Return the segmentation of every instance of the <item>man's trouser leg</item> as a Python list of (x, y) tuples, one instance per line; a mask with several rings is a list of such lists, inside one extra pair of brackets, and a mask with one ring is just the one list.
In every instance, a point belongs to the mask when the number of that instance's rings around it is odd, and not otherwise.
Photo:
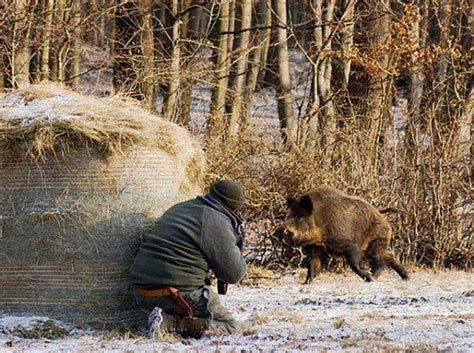
[(175, 319), (165, 325), (165, 330), (182, 332), (184, 335), (195, 336), (202, 335), (203, 332), (208, 330), (218, 333), (227, 334), (236, 332), (238, 328), (238, 324), (235, 320), (230, 312), (221, 304), (218, 294), (214, 292), (207, 286), (197, 290), (188, 292), (180, 292), (181, 296), (189, 303), (193, 310), (194, 320), (187, 318), (183, 311), (169, 296), (156, 298), (144, 297), (138, 294), (136, 296), (137, 303), (150, 313), (156, 306), (162, 309), (165, 313), (173, 316), (179, 319)]

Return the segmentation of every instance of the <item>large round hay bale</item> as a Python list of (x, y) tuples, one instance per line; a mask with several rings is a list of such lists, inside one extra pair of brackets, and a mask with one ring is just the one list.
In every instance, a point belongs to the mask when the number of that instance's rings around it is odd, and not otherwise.
[(203, 153), (198, 143), (186, 130), (146, 112), (135, 106), (117, 99), (85, 97), (48, 82), (11, 93), (0, 98), (0, 311), (8, 313), (25, 313), (40, 314), (81, 324), (115, 324), (134, 321), (143, 315), (132, 306), (128, 269), (144, 229), (171, 205), (200, 193), (204, 161)]

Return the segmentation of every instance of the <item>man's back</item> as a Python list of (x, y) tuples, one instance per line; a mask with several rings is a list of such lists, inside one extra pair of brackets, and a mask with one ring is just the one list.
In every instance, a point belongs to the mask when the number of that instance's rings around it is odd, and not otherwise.
[(180, 203), (167, 210), (147, 235), (131, 268), (132, 282), (137, 288), (157, 288), (169, 286), (174, 286), (182, 290), (193, 290), (203, 286), (209, 269), (213, 270), (217, 277), (231, 283), (239, 279), (245, 271), (245, 263), (236, 244), (239, 240), (235, 231), (237, 219), (216, 199), (199, 197), (198, 198)]
[(136, 286), (142, 288), (156, 288), (170, 285), (174, 282), (182, 285), (187, 284), (188, 290), (196, 289), (201, 286), (208, 271), (209, 267), (203, 254), (199, 247), (202, 218), (205, 205), (203, 201), (198, 199), (193, 199), (178, 204), (167, 210), (148, 233), (136, 257), (131, 269), (132, 283)]

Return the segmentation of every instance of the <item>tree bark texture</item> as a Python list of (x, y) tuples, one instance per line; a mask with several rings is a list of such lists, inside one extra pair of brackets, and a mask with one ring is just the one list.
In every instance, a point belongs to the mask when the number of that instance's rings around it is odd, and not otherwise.
[(271, 29), (271, 19), (270, 4), (265, 0), (261, 0), (258, 5), (258, 11), (259, 25), (266, 29), (255, 34), (253, 44), (254, 48), (252, 52), (250, 66), (247, 78), (245, 97), (243, 103), (242, 121), (244, 125), (248, 124), (252, 97), (256, 89), (259, 76), (263, 71), (265, 69), (270, 41)]
[(145, 0), (140, 0), (140, 3), (127, 2), (121, 3), (116, 7), (115, 24), (115, 34), (113, 72), (113, 83), (115, 91), (125, 93), (137, 99), (145, 101), (145, 105), (150, 108), (153, 100), (154, 82), (153, 72), (154, 34), (152, 33), (151, 12), (151, 1)]
[(140, 78), (141, 84), (141, 91), (145, 105), (148, 109), (152, 110), (154, 101), (154, 46), (153, 23), (152, 15), (153, 11), (153, 0), (139, 0), (140, 12), (141, 36), (142, 57), (143, 65), (142, 74)]
[(274, 0), (275, 22), (278, 26), (276, 30), (276, 55), (278, 71), (276, 86), (276, 95), (279, 119), (282, 136), (285, 142), (296, 141), (297, 128), (293, 110), (294, 101), (292, 93), (292, 87), (289, 68), (288, 37), (286, 26), (287, 26), (287, 5), (286, 0)]
[(72, 0), (70, 14), (72, 30), (72, 36), (71, 43), (69, 53), (69, 66), (67, 82), (74, 88), (78, 89), (80, 82), (80, 60), (81, 24), (81, 4), (80, 0)]
[(49, 76), (52, 81), (63, 81), (65, 71), (64, 66), (66, 61), (65, 59), (65, 55), (67, 52), (67, 44), (64, 32), (60, 33), (57, 28), (62, 28), (66, 26), (65, 15), (64, 8), (65, 10), (65, 0), (55, 0), (55, 5), (53, 15), (53, 19), (54, 29), (52, 35), (55, 37), (51, 39), (50, 48), (49, 58), (50, 64), (50, 71)]
[(12, 81), (14, 87), (24, 87), (30, 83), (29, 74), (29, 68), (31, 56), (30, 44), (31, 26), (31, 15), (27, 0), (14, 0), (16, 19), (14, 25), (14, 30), (12, 48)]
[(354, 36), (354, 21), (355, 7), (357, 0), (343, 0), (343, 8), (342, 10), (345, 15), (343, 19), (343, 24), (341, 32), (341, 46), (343, 54), (342, 63), (343, 79), (341, 83), (341, 87), (346, 93), (348, 87), (350, 75), (351, 67), (351, 56), (353, 48)]
[(138, 30), (137, 25), (136, 10), (132, 3), (124, 3), (116, 6), (115, 21), (114, 59), (113, 66), (113, 84), (115, 92), (127, 93), (136, 98), (139, 98), (139, 90), (137, 86), (137, 63), (135, 58), (140, 54), (140, 47), (139, 38), (134, 34)]
[(219, 35), (218, 40), (215, 71), (215, 81), (212, 98), (210, 115), (208, 121), (208, 132), (213, 133), (222, 129), (224, 124), (225, 111), (226, 95), (228, 83), (228, 76), (230, 63), (229, 46), (229, 41), (227, 32), (229, 32), (230, 20), (230, 0), (222, 2), (219, 14)]
[(242, 18), (239, 38), (238, 49), (233, 53), (236, 57), (236, 66), (231, 89), (230, 101), (230, 111), (228, 125), (228, 132), (229, 136), (236, 136), (239, 131), (241, 120), (244, 91), (247, 73), (250, 31), (252, 16), (252, 0), (243, 0), (241, 3), (241, 12)]
[(43, 7), (45, 14), (45, 22), (43, 32), (43, 39), (41, 49), (40, 69), (41, 73), (41, 80), (49, 80), (49, 66), (50, 64), (49, 59), (51, 36), (52, 23), (53, 19), (54, 4), (54, 0), (43, 0)]
[(310, 140), (315, 139), (317, 135), (321, 136), (320, 146), (329, 154), (334, 147), (336, 128), (336, 117), (333, 99), (332, 80), (332, 61), (330, 55), (332, 48), (332, 42), (334, 35), (334, 20), (335, 0), (311, 0), (309, 5), (312, 11), (314, 27), (313, 34), (313, 40), (311, 48), (311, 52), (315, 53), (312, 60), (312, 76), (311, 95), (308, 112), (308, 136)]
[(418, 55), (426, 45), (427, 27), (426, 14), (428, 9), (427, 1), (423, 1), (420, 5), (413, 7), (412, 11), (414, 11), (413, 16), (414, 20), (411, 25), (410, 42), (414, 56), (410, 65), (410, 89), (408, 102), (409, 106), (408, 116), (406, 117), (408, 121), (407, 127), (406, 142), (407, 153), (409, 154), (409, 159), (415, 160), (415, 164), (418, 164), (418, 156), (419, 138), (421, 122), (421, 107), (424, 90), (424, 84), (425, 78), (424, 71), (424, 67)]
[(367, 117), (369, 124), (369, 134), (370, 152), (376, 160), (377, 155), (378, 145), (383, 141), (384, 121), (384, 113), (388, 111), (388, 105), (390, 102), (388, 75), (387, 70), (389, 59), (389, 52), (385, 45), (390, 38), (390, 27), (391, 23), (390, 10), (390, 0), (371, 0), (369, 4), (373, 11), (374, 16), (370, 20), (368, 28), (368, 36), (371, 48), (371, 58), (378, 67), (374, 72), (369, 72), (369, 93), (367, 99), (368, 104), (367, 111)]
[(180, 21), (178, 18), (178, 0), (172, 0), (171, 14), (174, 19), (173, 21), (171, 38), (172, 40), (172, 44), (170, 62), (170, 79), (168, 84), (167, 91), (163, 105), (163, 114), (165, 119), (176, 122), (178, 117), (178, 113), (180, 82), (180, 64), (181, 60), (180, 39)]
[(264, 29), (260, 32), (262, 32), (262, 47), (260, 59), (262, 66), (258, 74), (257, 82), (263, 82), (266, 75), (266, 70), (268, 63), (269, 50), (272, 36), (272, 27), (271, 29), (272, 21), (272, 0), (261, 0), (260, 11), (260, 15), (262, 18)]
[(330, 55), (332, 47), (333, 26), (334, 14), (334, 8), (336, 0), (328, 0), (323, 9), (324, 26), (322, 28), (323, 45), (322, 50), (323, 51), (318, 70), (318, 88), (320, 95), (320, 99), (323, 115), (320, 115), (320, 124), (323, 141), (323, 145), (327, 152), (330, 153), (334, 146), (336, 129), (336, 120), (333, 99), (333, 94), (331, 85), (332, 75), (332, 61)]

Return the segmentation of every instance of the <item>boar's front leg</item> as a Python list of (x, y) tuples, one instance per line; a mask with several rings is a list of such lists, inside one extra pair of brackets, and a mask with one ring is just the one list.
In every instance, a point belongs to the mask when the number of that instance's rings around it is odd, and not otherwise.
[(321, 269), (322, 258), (324, 254), (322, 249), (318, 247), (312, 247), (312, 246), (307, 249), (308, 250), (307, 265), (307, 275), (306, 279), (304, 283), (305, 285), (309, 285), (313, 280), (315, 276), (316, 276), (320, 273)]
[(360, 268), (360, 254), (359, 247), (354, 244), (349, 244), (344, 248), (343, 254), (347, 261), (348, 261), (349, 265), (354, 272), (367, 282), (370, 282), (374, 280), (369, 272)]

